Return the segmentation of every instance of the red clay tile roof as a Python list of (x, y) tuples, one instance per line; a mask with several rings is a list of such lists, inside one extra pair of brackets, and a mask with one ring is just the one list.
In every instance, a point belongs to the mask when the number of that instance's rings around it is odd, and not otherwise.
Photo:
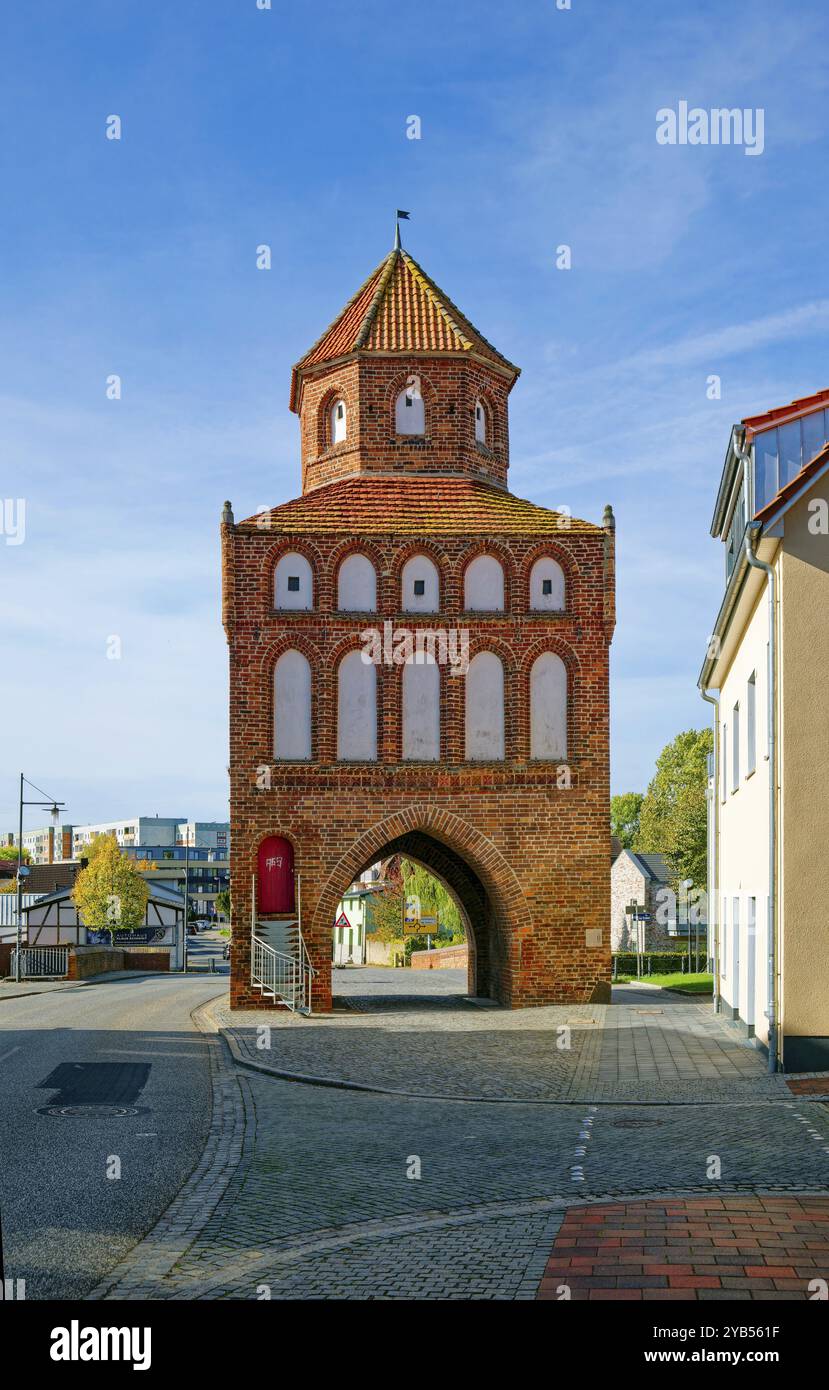
[(295, 366), (292, 373), (291, 408), (296, 408), (299, 375), (304, 368), (359, 352), (372, 353), (413, 352), (478, 354), (516, 377), (520, 370), (492, 346), (405, 250), (395, 248), (372, 273), (334, 321)]
[(251, 532), (362, 535), (415, 535), (455, 534), (525, 536), (580, 533), (601, 534), (603, 528), (533, 504), (485, 482), (461, 477), (431, 476), (396, 477), (364, 475), (331, 483), (241, 522), (238, 529)]
[(829, 444), (827, 444), (785, 485), (777, 493), (762, 509), (756, 512), (754, 519), (764, 523), (772, 517), (779, 509), (783, 505), (819, 472), (829, 460)]
[(750, 436), (781, 422), (805, 414), (821, 406), (829, 406), (829, 389), (824, 389), (810, 396), (797, 399), (787, 405), (772, 409), (762, 414), (751, 417), (745, 417), (742, 422)]

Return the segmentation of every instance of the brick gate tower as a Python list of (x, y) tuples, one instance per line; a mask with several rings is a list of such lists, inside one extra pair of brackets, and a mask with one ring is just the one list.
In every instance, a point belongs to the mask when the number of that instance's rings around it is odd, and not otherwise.
[(229, 645), (233, 936), (231, 998), (233, 1007), (249, 1007), (283, 997), (291, 960), (311, 960), (313, 1011), (331, 1009), (332, 929), (337, 903), (353, 879), (379, 859), (398, 852), (422, 864), (449, 888), (463, 911), (470, 940), (470, 992), (516, 1006), (609, 999), (609, 648), (614, 626), (614, 519), (607, 507), (601, 527), (518, 499), (508, 491), (508, 397), (520, 371), (489, 343), (400, 245), (396, 245), (293, 371), (290, 403), (301, 423), (302, 496), (236, 524), (229, 502), (222, 516), (223, 620)]

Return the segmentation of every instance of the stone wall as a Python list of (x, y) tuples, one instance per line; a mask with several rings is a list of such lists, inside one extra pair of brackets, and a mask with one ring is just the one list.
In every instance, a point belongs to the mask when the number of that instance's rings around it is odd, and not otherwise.
[(411, 968), (420, 970), (468, 968), (469, 949), (465, 944), (456, 946), (430, 950), (413, 951), (411, 955)]

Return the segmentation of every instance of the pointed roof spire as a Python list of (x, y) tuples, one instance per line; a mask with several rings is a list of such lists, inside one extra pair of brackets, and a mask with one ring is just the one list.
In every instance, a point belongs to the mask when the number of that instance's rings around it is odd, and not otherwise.
[(402, 249), (402, 245), (400, 231), (400, 219), (409, 220), (410, 216), (408, 211), (397, 209), (396, 214), (396, 223), (394, 249), (398, 251)]
[[(521, 371), (497, 350), (461, 312), (401, 245), (398, 219), (393, 248), (317, 341), (294, 366), (292, 374), (290, 408), (297, 411), (301, 376), (304, 369), (360, 353), (384, 355), (419, 353), (477, 357), (514, 380)], [(398, 218), (409, 216), (398, 209)]]

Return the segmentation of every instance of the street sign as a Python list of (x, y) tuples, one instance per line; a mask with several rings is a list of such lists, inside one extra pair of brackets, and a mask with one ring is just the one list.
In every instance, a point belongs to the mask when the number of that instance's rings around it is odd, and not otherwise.
[(420, 917), (420, 924), (425, 927), (430, 926), (436, 926), (438, 922), (437, 916), (432, 915)]
[(335, 925), (336, 928), (350, 928), (351, 924), (346, 914), (342, 912), (336, 920)]

